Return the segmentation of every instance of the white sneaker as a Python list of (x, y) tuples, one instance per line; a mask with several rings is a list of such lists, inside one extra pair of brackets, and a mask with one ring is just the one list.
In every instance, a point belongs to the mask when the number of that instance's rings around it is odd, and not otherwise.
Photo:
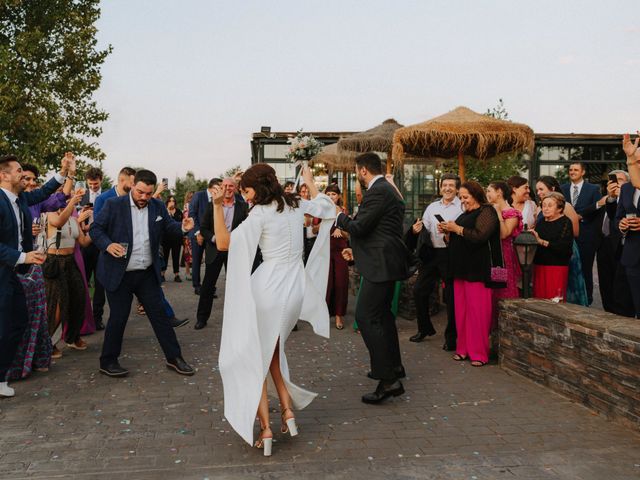
[(15, 396), (15, 391), (13, 388), (9, 387), (7, 382), (0, 382), (0, 397), (11, 397)]

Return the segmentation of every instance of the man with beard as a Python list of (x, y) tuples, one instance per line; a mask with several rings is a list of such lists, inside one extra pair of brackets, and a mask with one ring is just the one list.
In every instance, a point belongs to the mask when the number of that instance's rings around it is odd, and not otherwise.
[(110, 199), (99, 212), (90, 229), (90, 235), (101, 252), (98, 262), (97, 276), (107, 292), (110, 308), (110, 317), (106, 327), (100, 364), (100, 372), (111, 377), (125, 377), (129, 372), (119, 364), (123, 335), (130, 312), (133, 294), (139, 299), (143, 306), (166, 358), (166, 366), (183, 375), (194, 375), (194, 370), (184, 361), (175, 333), (163, 306), (163, 296), (161, 288), (161, 263), (159, 246), (163, 235), (180, 236), (193, 228), (193, 219), (186, 217), (181, 224), (172, 219), (162, 201), (152, 198), (157, 180), (153, 171), (141, 170), (135, 174), (133, 187), (128, 195)]
[(0, 156), (0, 396), (9, 397), (14, 396), (15, 392), (5, 381), (7, 371), (10, 367), (28, 320), (28, 313), (24, 291), (17, 276), (18, 272), (25, 273), (29, 264), (42, 264), (45, 259), (45, 254), (33, 250), (32, 225), (32, 218), (29, 206), (43, 201), (59, 188), (65, 181), (65, 177), (71, 164), (76, 165), (72, 154), (67, 153), (63, 159), (61, 172), (39, 189), (29, 192), (24, 192), (23, 170), (16, 156), (10, 155)]
[(371, 358), (371, 377), (381, 379), (376, 390), (361, 397), (364, 403), (378, 404), (389, 397), (404, 394), (404, 388), (400, 381), (405, 375), (401, 360), (398, 335), (392, 308), (395, 281), (407, 279), (408, 273), (408, 255), (403, 239), (404, 204), (398, 192), (383, 176), (380, 158), (374, 153), (365, 153), (356, 157), (356, 173), (359, 181), (366, 189), (357, 216), (353, 219), (340, 211), (336, 220), (337, 227), (349, 233), (356, 267), (363, 278), (356, 308), (355, 316)]

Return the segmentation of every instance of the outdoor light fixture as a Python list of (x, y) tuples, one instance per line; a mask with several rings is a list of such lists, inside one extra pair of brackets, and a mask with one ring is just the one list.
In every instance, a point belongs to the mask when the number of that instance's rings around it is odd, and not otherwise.
[(530, 298), (530, 290), (531, 268), (538, 244), (537, 240), (534, 234), (527, 229), (527, 225), (525, 225), (523, 230), (516, 238), (513, 242), (523, 274), (522, 282), (523, 284), (523, 298)]
[(261, 126), (260, 132), (263, 133), (270, 133), (271, 131), (271, 127), (269, 126)]

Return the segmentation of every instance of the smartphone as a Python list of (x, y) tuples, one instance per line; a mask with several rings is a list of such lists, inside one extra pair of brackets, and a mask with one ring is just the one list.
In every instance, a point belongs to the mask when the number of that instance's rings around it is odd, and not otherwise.
[(436, 214), (434, 215), (436, 219), (437, 219), (439, 223), (445, 223), (445, 220), (440, 214)]
[(617, 183), (617, 178), (616, 174), (609, 174), (608, 177), (609, 181)]
[(164, 185), (168, 187), (168, 180), (169, 182), (168, 178), (162, 178), (162, 183), (166, 184)]

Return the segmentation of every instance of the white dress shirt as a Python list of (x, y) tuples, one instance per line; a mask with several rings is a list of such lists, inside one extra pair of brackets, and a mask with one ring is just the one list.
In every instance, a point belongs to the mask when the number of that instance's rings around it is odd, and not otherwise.
[[(582, 180), (578, 183), (571, 183), (570, 186), (570, 202), (575, 208), (574, 195), (574, 190), (576, 186), (577, 188), (577, 195), (575, 195), (575, 201), (579, 198), (582, 188), (584, 184), (584, 180)], [(598, 209), (602, 206), (597, 203), (596, 201), (596, 209)]]
[(89, 190), (89, 202), (93, 204), (94, 204), (97, 197), (102, 193), (100, 188), (98, 191), (94, 192), (93, 190)]
[(434, 248), (446, 248), (447, 246), (444, 240), (444, 233), (439, 233), (437, 229), (438, 223), (439, 223), (435, 216), (437, 214), (441, 215), (445, 221), (455, 221), (463, 211), (460, 199), (456, 196), (452, 201), (446, 204), (440, 199), (433, 202), (427, 207), (423, 215), (423, 228), (426, 228), (430, 233), (431, 241)]
[(129, 193), (132, 222), (132, 230), (133, 236), (132, 245), (129, 246), (131, 253), (126, 271), (144, 270), (151, 266), (153, 262), (150, 239), (149, 237), (148, 206), (144, 208), (138, 208), (130, 194)]
[(640, 189), (636, 188), (634, 192), (633, 199), (633, 204), (637, 207), (635, 208), (640, 208), (639, 202), (640, 198)]
[(23, 251), (22, 240), (23, 242), (22, 228), (22, 216), (18, 205), (16, 202), (18, 197), (12, 192), (6, 189), (2, 188), (2, 190), (7, 196), (12, 206), (18, 227), (18, 251), (21, 252), (16, 265), (23, 264), (26, 258), (26, 255)]

